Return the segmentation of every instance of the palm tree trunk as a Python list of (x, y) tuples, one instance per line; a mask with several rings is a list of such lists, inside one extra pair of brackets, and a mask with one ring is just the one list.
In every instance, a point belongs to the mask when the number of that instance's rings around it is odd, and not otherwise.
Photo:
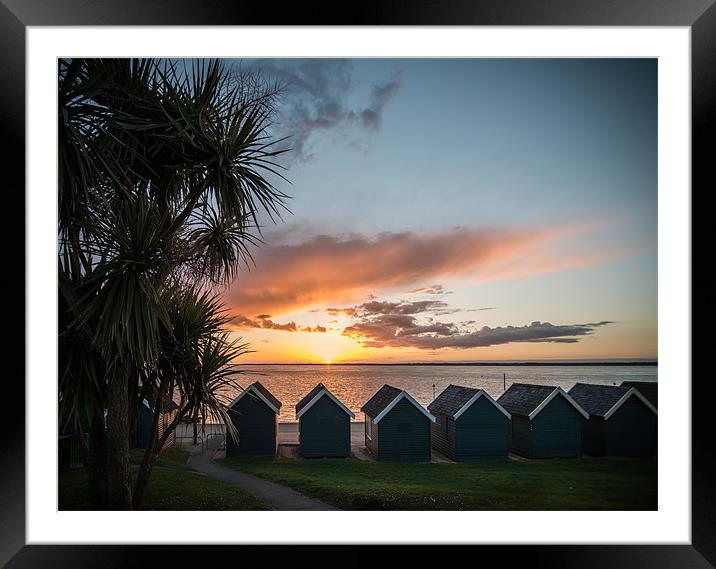
[(90, 504), (93, 510), (105, 510), (108, 506), (107, 454), (107, 450), (104, 411), (100, 404), (96, 402), (91, 419), (89, 445), (86, 466), (88, 477)]
[[(142, 462), (139, 469), (132, 497), (132, 501), (133, 509), (138, 510), (141, 505), (141, 501), (148, 482), (154, 461), (157, 445), (159, 420), (161, 413), (161, 406), (159, 395), (155, 400), (152, 423), (149, 440), (143, 456)], [(158, 393), (164, 393), (161, 388)]]
[(129, 418), (129, 401), (128, 384), (125, 370), (119, 367), (109, 383), (108, 394), (107, 436), (108, 466), (108, 484), (109, 508), (115, 510), (132, 510), (131, 487), (131, 478), (129, 432), (130, 423)]

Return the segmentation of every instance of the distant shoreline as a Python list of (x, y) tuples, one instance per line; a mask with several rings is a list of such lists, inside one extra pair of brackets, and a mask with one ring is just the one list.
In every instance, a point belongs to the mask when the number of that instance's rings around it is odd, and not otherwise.
[(504, 367), (525, 366), (658, 366), (658, 361), (606, 361), (602, 362), (596, 361), (580, 361), (576, 362), (560, 361), (555, 362), (539, 361), (520, 361), (518, 362), (416, 362), (394, 363), (346, 363), (338, 362), (329, 364), (323, 363), (248, 363), (232, 364), (235, 366), (478, 366), (489, 367), (500, 366)]

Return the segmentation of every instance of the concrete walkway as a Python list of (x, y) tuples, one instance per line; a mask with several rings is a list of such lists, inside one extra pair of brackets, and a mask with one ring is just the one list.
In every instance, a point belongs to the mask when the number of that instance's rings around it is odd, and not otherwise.
[(188, 466), (199, 472), (237, 486), (253, 494), (268, 504), (273, 510), (292, 511), (334, 511), (338, 509), (319, 500), (307, 497), (289, 488), (249, 474), (220, 466), (213, 461), (212, 457), (215, 449), (209, 449), (202, 453), (200, 444), (193, 449), (188, 461)]

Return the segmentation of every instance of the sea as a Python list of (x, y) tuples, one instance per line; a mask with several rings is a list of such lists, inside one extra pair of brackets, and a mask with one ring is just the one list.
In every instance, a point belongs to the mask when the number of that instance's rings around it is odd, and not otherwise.
[[(498, 398), (512, 383), (555, 385), (568, 390), (577, 382), (611, 385), (618, 385), (624, 380), (657, 382), (658, 365), (444, 365), (350, 365), (328, 364), (320, 365), (237, 365), (234, 379), (239, 386), (244, 387), (258, 380), (282, 402), (279, 422), (296, 422), (294, 406), (320, 381), (356, 415), (355, 421), (365, 420), (359, 408), (379, 389), (386, 383), (404, 390), (425, 407), (445, 388), (451, 384), (483, 389), (494, 398)], [(231, 400), (238, 393), (237, 389), (226, 393)]]

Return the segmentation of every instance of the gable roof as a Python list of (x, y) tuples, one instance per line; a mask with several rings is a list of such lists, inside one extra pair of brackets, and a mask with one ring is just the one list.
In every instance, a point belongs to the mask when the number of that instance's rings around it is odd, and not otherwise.
[(656, 408), (637, 389), (624, 386), (600, 385), (577, 383), (568, 393), (591, 415), (607, 419), (627, 401), (629, 397), (634, 396), (641, 400), (646, 406), (656, 414)]
[(554, 397), (561, 395), (581, 414), (586, 418), (589, 417), (588, 413), (570, 396), (560, 386), (550, 386), (527, 384), (513, 383), (508, 390), (496, 401), (501, 405), (512, 415), (522, 416), (532, 420), (541, 412)]
[(275, 414), (280, 414), (281, 403), (260, 382), (256, 381), (241, 391), (237, 397), (226, 407), (229, 408), (233, 407), (242, 397), (248, 393), (252, 393), (260, 399), (273, 410)]
[(469, 409), (471, 405), (481, 397), (486, 397), (499, 410), (509, 419), (511, 415), (498, 403), (491, 397), (484, 390), (454, 385), (451, 384), (439, 394), (437, 398), (428, 406), (428, 410), (432, 413), (439, 413), (457, 419), (465, 412)]
[(319, 382), (316, 386), (309, 391), (307, 395), (302, 398), (295, 406), (296, 413), (298, 414), (303, 408), (307, 404), (323, 389), (326, 387), (323, 384)]
[(297, 419), (307, 412), (311, 407), (323, 397), (325, 396), (332, 400), (337, 405), (347, 414), (352, 418), (355, 418), (354, 413), (341, 402), (321, 383), (319, 383), (303, 398), (295, 406)]
[(626, 387), (635, 388), (645, 396), (655, 408), (658, 407), (658, 382), (652, 382), (628, 381), (623, 381), (620, 386)]
[(269, 390), (258, 381), (255, 381), (252, 385), (256, 390), (260, 391), (262, 395), (268, 399), (276, 409), (280, 409), (281, 403)]
[(426, 410), (406, 392), (392, 386), (385, 384), (361, 407), (361, 411), (368, 416), (373, 418), (373, 422), (377, 423), (395, 407), (402, 399), (406, 399), (412, 404), (434, 423), (436, 418)]
[(371, 417), (375, 417), (381, 413), (386, 407), (402, 393), (402, 390), (386, 384), (385, 383), (360, 409), (363, 413)]
[(630, 388), (610, 385), (601, 385), (578, 383), (568, 392), (590, 415), (602, 417), (629, 391)]

